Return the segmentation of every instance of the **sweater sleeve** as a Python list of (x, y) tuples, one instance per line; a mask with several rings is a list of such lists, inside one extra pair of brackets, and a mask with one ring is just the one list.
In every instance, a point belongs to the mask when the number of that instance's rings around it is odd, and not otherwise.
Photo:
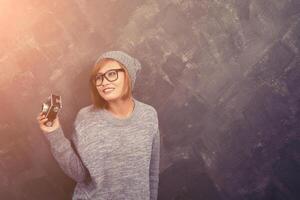
[(158, 195), (159, 174), (159, 169), (160, 151), (160, 137), (159, 130), (158, 128), (156, 132), (154, 135), (152, 147), (152, 150), (150, 164), (150, 200), (156, 200)]
[[(45, 133), (46, 138), (49, 142), (51, 147), (51, 150), (52, 154), (56, 160), (63, 171), (70, 177), (77, 182), (81, 182), (85, 181), (88, 175), (87, 170), (78, 156), (75, 152), (71, 145), (70, 141), (65, 137), (63, 131), (61, 127), (49, 133)], [(72, 139), (73, 141), (76, 137), (76, 131), (75, 129), (75, 133), (72, 134)]]

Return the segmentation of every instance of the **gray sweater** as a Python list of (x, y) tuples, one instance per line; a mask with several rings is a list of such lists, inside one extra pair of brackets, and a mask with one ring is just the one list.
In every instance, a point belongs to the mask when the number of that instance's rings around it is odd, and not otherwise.
[(156, 200), (158, 192), (159, 174), (160, 140), (157, 112), (152, 106), (141, 102), (133, 98), (135, 106), (131, 116), (125, 119), (119, 119), (106, 110), (95, 110), (93, 105), (86, 106), (79, 111), (74, 122), (74, 131), (70, 137), (78, 153), (74, 151), (69, 140), (64, 135), (62, 127), (45, 135), (50, 145), (52, 154), (64, 172), (70, 177), (77, 182), (73, 195), (72, 200), (84, 199), (101, 200)]

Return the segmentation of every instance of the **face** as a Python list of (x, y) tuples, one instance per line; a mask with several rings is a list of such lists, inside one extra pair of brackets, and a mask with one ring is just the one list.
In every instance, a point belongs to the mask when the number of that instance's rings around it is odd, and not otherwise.
[[(111, 82), (104, 77), (103, 78), (102, 84), (98, 86), (96, 86), (98, 91), (102, 98), (106, 100), (106, 101), (110, 101), (115, 100), (121, 98), (121, 96), (125, 86), (125, 71), (118, 71), (117, 73), (118, 78), (114, 81)], [(109, 70), (114, 69), (123, 69), (119, 64), (117, 61), (109, 61), (97, 72), (103, 74)], [(113, 73), (115, 72), (109, 72), (105, 74), (108, 77), (113, 77)], [(106, 91), (105, 88), (113, 88), (113, 90)]]

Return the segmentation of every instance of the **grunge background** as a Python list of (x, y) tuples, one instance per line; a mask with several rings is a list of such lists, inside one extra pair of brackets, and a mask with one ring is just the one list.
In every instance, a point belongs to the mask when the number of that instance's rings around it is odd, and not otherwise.
[(299, 156), (300, 106), (300, 0), (109, 0), (42, 0), (0, 0), (0, 160), (0, 199), (11, 200), (70, 200), (75, 183), (63, 173), (52, 156), (48, 145), (37, 124), (36, 117), (40, 111), (42, 102), (52, 93), (62, 95), (63, 107), (60, 118), (67, 138), (71, 135), (73, 121), (78, 110), (91, 103), (88, 88), (88, 76), (93, 63), (100, 53), (109, 50), (123, 50), (136, 57), (142, 62), (142, 71), (136, 82), (134, 96), (141, 101), (153, 105), (158, 111), (161, 134), (161, 161), (159, 193), (159, 200), (210, 200), (225, 199), (234, 200), (249, 199), (295, 200), (300, 198), (300, 160)]

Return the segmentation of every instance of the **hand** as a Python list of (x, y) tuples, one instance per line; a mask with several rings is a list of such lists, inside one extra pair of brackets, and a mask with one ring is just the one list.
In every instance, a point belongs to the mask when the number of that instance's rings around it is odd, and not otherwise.
[(48, 120), (42, 112), (40, 112), (36, 119), (37, 119), (38, 122), (41, 130), (46, 133), (49, 133), (56, 130), (60, 127), (59, 117), (57, 116), (54, 120), (52, 126), (46, 126), (44, 123)]

